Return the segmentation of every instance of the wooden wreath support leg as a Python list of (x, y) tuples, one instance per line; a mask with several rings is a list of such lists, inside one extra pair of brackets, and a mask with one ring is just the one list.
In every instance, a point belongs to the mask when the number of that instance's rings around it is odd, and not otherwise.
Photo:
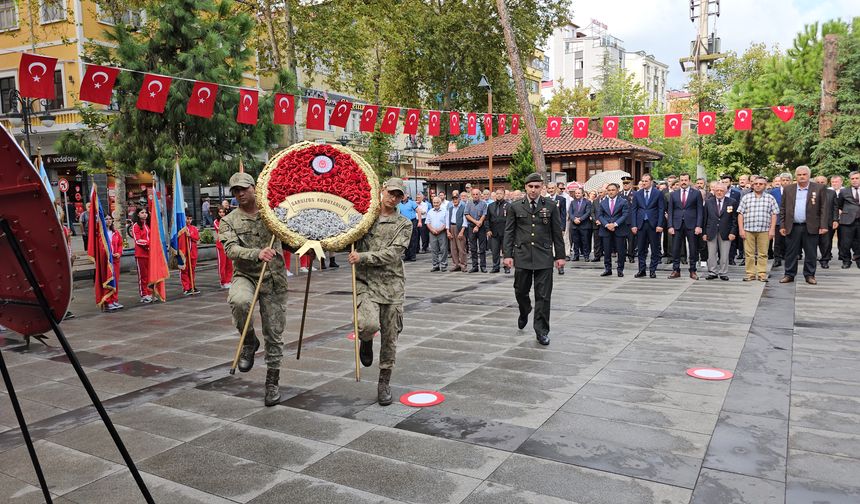
[(297, 350), (297, 360), (301, 359), (300, 358), (301, 352), (302, 347), (303, 335), (305, 325), (308, 301), (310, 285), (311, 283), (311, 275), (314, 267), (310, 267), (307, 274), (306, 288), (304, 298), (303, 306)]
[[(253, 311), (255, 307), (266, 270), (269, 263), (265, 262), (262, 267), (257, 284), (249, 309), (236, 353), (229, 372), (232, 376), (235, 373), (242, 347), (251, 321), (253, 316)], [(275, 237), (274, 234), (267, 248), (272, 248), (274, 245)]]
[[(354, 342), (355, 364), (355, 378), (357, 382), (360, 381), (359, 343), (359, 336), (358, 315), (357, 306), (358, 302), (357, 297), (356, 274), (356, 265), (352, 264), (351, 273), (352, 271), (352, 291), (354, 322)], [(351, 247), (351, 251), (355, 252), (354, 242)]]

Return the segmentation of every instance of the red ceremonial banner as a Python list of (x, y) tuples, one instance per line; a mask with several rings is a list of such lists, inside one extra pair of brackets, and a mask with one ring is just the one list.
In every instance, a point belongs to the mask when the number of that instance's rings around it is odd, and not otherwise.
[(137, 109), (158, 113), (163, 113), (168, 96), (168, 92), (172, 82), (172, 78), (164, 76), (152, 74), (145, 74), (136, 105)]
[(325, 130), (325, 99), (321, 98), (309, 98), (307, 102), (306, 129), (315, 130)]
[(195, 83), (190, 96), (186, 111), (189, 115), (193, 115), (208, 118), (212, 117), (214, 109), (215, 99), (218, 89), (217, 84), (198, 81)]
[(497, 131), (500, 136), (505, 134), (506, 124), (506, 115), (501, 113), (498, 117), (498, 127)]
[(449, 134), (456, 136), (460, 134), (460, 116), (458, 112), (450, 112), (449, 117)]
[(376, 105), (366, 105), (363, 110), (359, 127), (359, 131), (362, 132), (373, 133), (375, 129), (379, 107)]
[(576, 117), (574, 119), (573, 138), (587, 138), (588, 135), (589, 119), (588, 117)]
[(388, 107), (385, 112), (382, 123), (379, 129), (381, 133), (393, 135), (396, 133), (396, 128), (400, 112), (400, 107)]
[(84, 101), (106, 105), (110, 105), (112, 98), (112, 93), (116, 78), (119, 73), (119, 69), (96, 65), (88, 65), (81, 85), (79, 98)]
[(669, 114), (664, 117), (664, 135), (666, 138), (675, 137), (681, 137), (681, 130), (682, 114)]
[(493, 119), (491, 113), (484, 114), (483, 123), (484, 133), (487, 138), (492, 137), (492, 131)]
[(752, 126), (752, 113), (751, 109), (739, 109), (735, 111), (734, 126), (734, 130), (751, 130)]
[(788, 122), (793, 118), (794, 114), (794, 106), (775, 106), (771, 108), (775, 115), (783, 122)]
[(699, 118), (697, 130), (698, 135), (711, 135), (715, 134), (716, 122), (716, 112), (709, 112), (705, 111), (699, 113)]
[(337, 127), (345, 128), (349, 119), (352, 107), (352, 103), (346, 100), (340, 100), (332, 112), (329, 118), (329, 125)]
[(477, 117), (476, 113), (472, 112), (467, 114), (467, 135), (473, 136), (477, 135)]
[(258, 120), (258, 90), (240, 89), (240, 101), (237, 116), (237, 122), (249, 125), (256, 125)]
[(54, 75), (57, 58), (52, 58), (34, 54), (22, 53), (19, 67), (19, 77), (20, 95), (24, 97), (51, 100), (55, 99)]
[(441, 111), (430, 111), (428, 121), (428, 136), (440, 136), (441, 118)]
[(547, 129), (546, 131), (547, 137), (552, 138), (559, 137), (560, 133), (561, 123), (561, 117), (551, 116), (547, 118)]
[(617, 138), (618, 134), (619, 120), (620, 119), (616, 116), (603, 117), (602, 135), (606, 138)]
[(274, 124), (283, 125), (295, 125), (295, 97), (287, 94), (275, 94), (274, 118), (273, 120)]
[(519, 134), (519, 130), (520, 116), (518, 115), (513, 115), (512, 117), (511, 130), (511, 134), (515, 135)]
[(650, 116), (644, 115), (646, 116), (634, 116), (633, 121), (633, 138), (647, 138), (649, 134), (650, 120)]
[(403, 133), (409, 135), (416, 135), (419, 123), (420, 109), (409, 109), (406, 116), (403, 129)]

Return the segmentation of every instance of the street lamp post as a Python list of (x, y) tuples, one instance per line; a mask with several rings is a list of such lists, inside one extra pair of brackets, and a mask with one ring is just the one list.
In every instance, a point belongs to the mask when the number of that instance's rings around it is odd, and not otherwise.
[[(492, 119), (491, 120), (489, 130), (484, 132), (488, 134), (488, 168), (489, 190), (493, 192), (493, 144), (492, 123)], [(492, 117), (492, 88), (486, 76), (482, 74), (481, 79), (478, 86), (487, 90), (488, 104), (488, 113)]]
[(417, 197), (418, 189), (417, 162), (417, 151), (419, 150), (423, 151), (425, 148), (422, 140), (418, 137), (410, 136), (407, 142), (407, 148), (412, 150), (413, 168), (413, 174), (415, 189), (413, 196), (413, 198)]
[[(35, 103), (39, 103), (44, 113), (38, 116), (41, 122), (45, 127), (49, 128), (54, 125), (55, 118), (51, 113), (47, 111), (48, 101), (43, 99), (34, 99), (22, 97), (17, 89), (10, 92), (9, 99), (10, 113), (7, 115), (14, 126), (23, 125), (23, 130), (28, 157), (31, 157), (31, 142), (30, 135), (32, 131), (32, 117), (37, 115), (33, 107)], [(17, 111), (19, 103), (21, 111)]]

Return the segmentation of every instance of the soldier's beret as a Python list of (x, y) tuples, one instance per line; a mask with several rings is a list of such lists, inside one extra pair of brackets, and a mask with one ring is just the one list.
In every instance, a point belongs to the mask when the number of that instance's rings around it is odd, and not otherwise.
[(536, 182), (542, 183), (544, 182), (543, 178), (540, 174), (536, 173), (530, 173), (525, 180), (525, 184)]

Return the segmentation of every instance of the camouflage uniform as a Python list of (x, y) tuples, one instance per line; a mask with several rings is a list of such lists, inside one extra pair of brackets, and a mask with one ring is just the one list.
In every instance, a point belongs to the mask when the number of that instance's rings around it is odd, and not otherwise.
[[(250, 215), (237, 208), (221, 220), (219, 235), (227, 256), (234, 262), (234, 274), (227, 301), (231, 305), (233, 321), (239, 332), (243, 330), (259, 276), (264, 262), (258, 258), (260, 251), (269, 246), (273, 235), (264, 224), (259, 214)], [(268, 264), (258, 297), (266, 355), (266, 364), (269, 369), (279, 369), (283, 352), (282, 333), (285, 327), (285, 307), (287, 299), (287, 280), (283, 257), (280, 252)], [(246, 344), (254, 345), (256, 337), (252, 322), (246, 336)], [(277, 240), (274, 249), (281, 249)]]
[(405, 279), (403, 263), (401, 257), (409, 245), (412, 232), (412, 222), (396, 212), (389, 216), (380, 216), (363, 238), (356, 243), (356, 251), (360, 256), (360, 261), (356, 266), (356, 284), (358, 296), (358, 315), (359, 337), (363, 342), (371, 341), (375, 332), (381, 331), (381, 346), (379, 362), (380, 369), (392, 369), (394, 365), (397, 339), (403, 327), (403, 304), (405, 297)]

